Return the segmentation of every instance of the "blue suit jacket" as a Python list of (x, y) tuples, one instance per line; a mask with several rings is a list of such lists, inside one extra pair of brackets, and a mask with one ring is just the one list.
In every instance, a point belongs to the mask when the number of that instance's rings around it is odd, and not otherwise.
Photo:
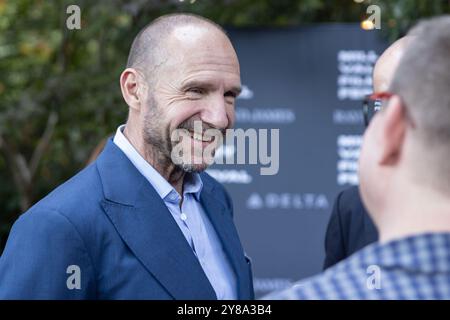
[[(25, 213), (15, 222), (0, 261), (0, 299), (216, 299), (215, 293), (194, 253), (162, 200), (154, 189), (110, 139), (98, 160), (55, 190)], [(250, 262), (245, 256), (236, 230), (232, 220), (232, 203), (223, 187), (207, 174), (202, 172), (203, 187), (200, 200), (222, 243), (225, 252), (236, 274), (239, 299), (253, 299), (253, 289)], [(67, 281), (73, 284), (75, 274), (80, 275), (81, 289), (68, 289)], [(79, 267), (79, 273), (67, 268), (74, 265)]]
[(341, 192), (336, 199), (327, 229), (325, 243), (325, 249), (326, 255), (324, 265), (324, 270), (343, 260), (364, 247), (378, 240), (378, 232), (364, 205), (361, 200), (358, 187), (352, 187)]

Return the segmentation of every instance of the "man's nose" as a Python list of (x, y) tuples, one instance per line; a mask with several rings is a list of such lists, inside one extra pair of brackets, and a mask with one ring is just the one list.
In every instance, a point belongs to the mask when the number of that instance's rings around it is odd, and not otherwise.
[(227, 104), (224, 96), (219, 96), (212, 98), (209, 102), (205, 107), (201, 114), (201, 120), (213, 126), (218, 129), (225, 129), (229, 127), (230, 121), (228, 117), (227, 110)]

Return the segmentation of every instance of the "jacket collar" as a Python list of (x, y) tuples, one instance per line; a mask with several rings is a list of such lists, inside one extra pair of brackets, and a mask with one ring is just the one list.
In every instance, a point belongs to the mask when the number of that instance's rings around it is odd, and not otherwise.
[[(194, 253), (159, 195), (151, 185), (122, 152), (110, 139), (96, 162), (103, 188), (104, 198), (101, 204), (105, 212), (123, 240), (151, 274), (158, 280), (175, 299), (216, 299), (215, 293)], [(224, 214), (227, 209), (222, 201), (216, 198), (214, 191), (214, 186), (209, 179), (203, 179), (201, 202), (224, 247), (227, 256), (235, 272), (238, 282), (239, 298), (246, 298), (250, 296), (245, 262), (242, 256), (242, 248), (231, 218), (229, 214)]]

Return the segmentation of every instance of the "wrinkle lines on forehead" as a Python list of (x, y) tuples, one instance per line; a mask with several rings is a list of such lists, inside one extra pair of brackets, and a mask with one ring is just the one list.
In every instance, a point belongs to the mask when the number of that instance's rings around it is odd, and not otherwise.
[(203, 75), (207, 75), (214, 72), (234, 74), (238, 77), (240, 76), (239, 66), (232, 64), (225, 64), (211, 63), (209, 64), (188, 64), (184, 66), (179, 66), (185, 74), (186, 75), (191, 75), (198, 74), (199, 76)]
[(167, 51), (167, 55), (170, 55), (170, 64), (177, 64), (194, 65), (202, 63), (203, 64), (230, 65), (239, 67), (238, 58), (234, 49), (228, 39), (220, 39), (220, 41), (225, 41), (229, 43), (215, 43), (216, 39), (205, 38), (201, 41), (186, 43), (168, 40), (166, 51)]
[(206, 54), (198, 54), (179, 56), (178, 59), (171, 59), (171, 61), (167, 63), (164, 73), (160, 73), (163, 79), (165, 74), (171, 78), (176, 76), (177, 80), (175, 81), (182, 85), (186, 82), (192, 79), (205, 80), (209, 79), (214, 81), (235, 82), (239, 82), (236, 85), (240, 84), (240, 70), (239, 63), (236, 56), (232, 53), (225, 55), (213, 55), (205, 53)]

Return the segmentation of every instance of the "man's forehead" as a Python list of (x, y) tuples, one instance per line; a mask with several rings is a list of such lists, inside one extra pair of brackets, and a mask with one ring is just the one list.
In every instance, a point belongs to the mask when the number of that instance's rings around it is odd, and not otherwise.
[(176, 74), (177, 80), (175, 81), (179, 84), (180, 88), (189, 87), (204, 87), (217, 88), (222, 86), (231, 87), (235, 92), (240, 92), (241, 81), (240, 76), (239, 69), (230, 65), (204, 64), (200, 64), (196, 65), (188, 65), (184, 68), (180, 69), (180, 72)]
[(183, 83), (197, 82), (200, 83), (207, 83), (219, 85), (221, 83), (225, 84), (226, 86), (231, 85), (236, 87), (240, 86), (240, 76), (239, 65), (230, 59), (223, 60), (218, 58), (214, 59), (214, 57), (209, 57), (206, 60), (196, 59), (186, 61), (179, 67), (178, 79)]
[(185, 70), (194, 71), (206, 69), (216, 70), (221, 71), (227, 71), (232, 72), (236, 70), (238, 73), (239, 69), (239, 63), (236, 56), (230, 53), (222, 52), (215, 52), (199, 50), (183, 56), (179, 61), (179, 66)]
[(207, 37), (209, 32), (210, 33), (214, 31), (212, 29), (202, 25), (202, 26), (192, 24), (186, 25), (175, 27), (169, 36), (169, 37), (178, 42), (186, 44), (193, 43), (203, 38), (203, 37)]
[(232, 46), (224, 48), (217, 47), (211, 47), (203, 45), (199, 45), (191, 48), (181, 48), (173, 53), (169, 51), (170, 55), (167, 60), (167, 66), (178, 69), (176, 71), (183, 72), (214, 71), (219, 71), (239, 74), (239, 62), (236, 54)]
[(176, 27), (170, 34), (166, 40), (166, 46), (164, 63), (160, 65), (170, 73), (176, 73), (178, 78), (190, 77), (196, 74), (202, 74), (219, 72), (226, 76), (234, 75), (239, 77), (240, 72), (238, 59), (233, 47), (227, 36), (221, 31), (214, 27), (200, 25), (185, 25)]
[(228, 37), (220, 30), (215, 27), (204, 25), (186, 25), (175, 27), (167, 37), (166, 44), (169, 54), (183, 56), (209, 53), (219, 55), (235, 55), (234, 49)]

